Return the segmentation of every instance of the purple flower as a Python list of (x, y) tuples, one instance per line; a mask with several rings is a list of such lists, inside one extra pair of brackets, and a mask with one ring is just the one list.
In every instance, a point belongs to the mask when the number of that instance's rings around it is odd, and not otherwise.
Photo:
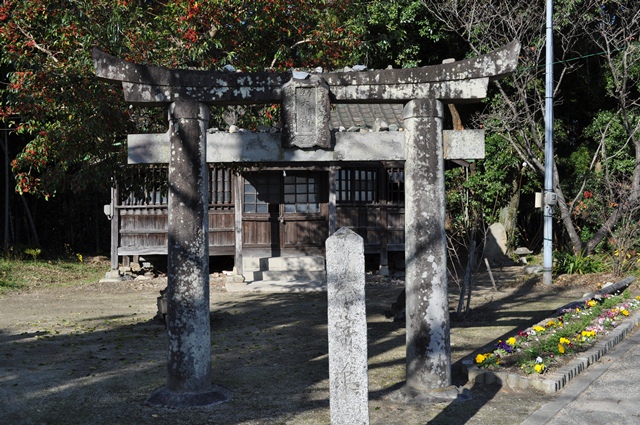
[(508, 353), (512, 353), (513, 351), (513, 347), (503, 341), (499, 341), (499, 342), (497, 345), (497, 349), (501, 349), (507, 352)]

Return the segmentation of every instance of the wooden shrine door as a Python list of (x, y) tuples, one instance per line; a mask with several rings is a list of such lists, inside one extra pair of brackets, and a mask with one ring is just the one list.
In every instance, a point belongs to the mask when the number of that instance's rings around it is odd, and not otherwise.
[(328, 173), (324, 171), (294, 170), (271, 170), (244, 174), (243, 193), (243, 234), (244, 248), (251, 256), (251, 251), (257, 251), (261, 255), (315, 254), (321, 252), (328, 234)]

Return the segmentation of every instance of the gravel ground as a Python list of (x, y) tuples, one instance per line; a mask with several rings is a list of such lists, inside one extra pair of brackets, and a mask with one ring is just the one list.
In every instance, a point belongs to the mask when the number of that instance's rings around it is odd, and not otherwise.
[[(151, 392), (166, 383), (166, 337), (163, 323), (156, 319), (156, 297), (167, 282), (162, 277), (150, 280), (92, 284), (33, 290), (0, 297), (0, 424), (226, 424), (329, 424), (327, 343), (326, 334), (326, 293), (291, 293), (277, 294), (227, 293), (219, 280), (212, 280), (211, 312), (213, 381), (234, 391), (231, 402), (212, 407), (193, 409), (170, 409), (145, 406), (144, 401)], [(392, 401), (387, 395), (402, 386), (405, 367), (404, 354), (405, 330), (402, 324), (386, 318), (384, 313), (402, 290), (402, 280), (369, 276), (367, 287), (370, 398), (369, 409), (372, 424), (480, 423), (484, 424), (519, 423), (552, 397), (532, 390), (515, 390), (494, 385), (475, 387), (468, 384), (459, 364), (462, 358), (508, 334), (538, 322), (557, 308), (577, 298), (607, 277), (565, 279), (550, 289), (538, 284), (535, 279), (518, 278), (501, 280), (497, 271), (498, 291), (482, 280), (474, 290), (472, 315), (464, 321), (453, 321), (451, 333), (454, 385), (467, 387), (472, 400), (446, 403), (408, 404)], [(457, 305), (456, 286), (451, 289), (451, 306)]]

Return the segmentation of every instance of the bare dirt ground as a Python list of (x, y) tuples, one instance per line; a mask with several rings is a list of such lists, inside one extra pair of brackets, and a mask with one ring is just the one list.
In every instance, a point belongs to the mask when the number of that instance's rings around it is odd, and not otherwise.
[[(89, 284), (14, 293), (0, 298), (0, 424), (225, 424), (329, 424), (328, 368), (326, 326), (326, 293), (290, 293), (278, 294), (228, 293), (219, 282), (212, 282), (211, 305), (213, 382), (233, 390), (233, 400), (214, 407), (191, 409), (170, 409), (145, 406), (145, 399), (153, 390), (166, 384), (166, 338), (163, 324), (156, 319), (156, 298), (167, 283), (164, 278), (152, 280)], [(405, 330), (402, 324), (388, 319), (383, 315), (402, 289), (402, 280), (370, 278), (367, 287), (367, 304), (369, 351), (370, 415), (372, 424), (452, 424), (456, 423), (505, 424), (519, 423), (553, 397), (533, 390), (514, 390), (497, 385), (475, 386), (469, 384), (461, 368), (462, 358), (550, 315), (559, 307), (580, 297), (608, 279), (604, 276), (564, 278), (551, 288), (545, 287), (535, 279), (501, 277), (498, 273), (498, 292), (485, 279), (475, 288), (472, 314), (464, 321), (452, 321), (451, 335), (454, 385), (469, 387), (473, 398), (469, 401), (415, 405), (391, 401), (384, 396), (403, 385), (405, 366), (404, 354)], [(456, 287), (452, 287), (451, 304), (457, 305)]]

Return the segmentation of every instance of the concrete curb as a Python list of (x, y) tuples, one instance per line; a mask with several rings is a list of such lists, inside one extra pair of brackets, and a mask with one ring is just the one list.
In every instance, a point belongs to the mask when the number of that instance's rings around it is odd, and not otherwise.
[(544, 379), (531, 378), (523, 375), (482, 369), (476, 366), (473, 355), (463, 359), (462, 364), (467, 370), (469, 383), (482, 384), (500, 383), (511, 388), (533, 388), (549, 394), (553, 394), (562, 389), (572, 380), (585, 371), (624, 339), (634, 328), (640, 324), (640, 311), (637, 311), (616, 328), (595, 343), (593, 347), (582, 353), (575, 359), (565, 366), (550, 374)]

